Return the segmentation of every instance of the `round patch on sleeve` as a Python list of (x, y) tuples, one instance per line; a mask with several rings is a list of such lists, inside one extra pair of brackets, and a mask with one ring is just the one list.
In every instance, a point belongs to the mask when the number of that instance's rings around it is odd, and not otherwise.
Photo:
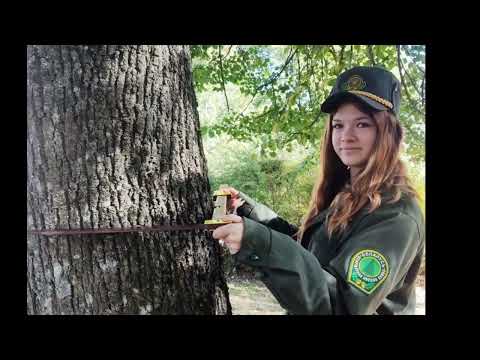
[(375, 250), (368, 249), (364, 249), (353, 255), (350, 261), (348, 273), (348, 282), (367, 294), (371, 294), (376, 289), (385, 281), (389, 273), (389, 268), (388, 263), (384, 256)]

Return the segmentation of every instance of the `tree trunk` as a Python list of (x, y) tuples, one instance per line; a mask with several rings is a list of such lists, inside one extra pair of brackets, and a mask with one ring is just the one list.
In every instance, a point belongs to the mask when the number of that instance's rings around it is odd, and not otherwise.
[[(29, 229), (101, 228), (198, 223), (211, 217), (213, 206), (199, 128), (199, 119), (192, 78), (190, 52), (187, 46), (27, 46), (27, 103), (28, 107), (27, 162), (27, 212)], [(228, 291), (222, 269), (221, 249), (208, 231), (189, 231), (63, 236), (47, 237), (27, 234), (27, 313), (32, 314), (231, 314)]]

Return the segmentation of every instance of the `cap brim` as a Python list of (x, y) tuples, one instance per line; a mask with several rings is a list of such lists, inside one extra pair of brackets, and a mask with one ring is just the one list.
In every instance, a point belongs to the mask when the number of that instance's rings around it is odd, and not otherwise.
[(355, 99), (359, 100), (368, 106), (374, 109), (379, 111), (390, 110), (390, 109), (382, 104), (371, 99), (365, 96), (352, 93), (347, 91), (343, 91), (330, 96), (325, 100), (321, 106), (321, 111), (327, 113), (332, 113), (336, 108), (344, 102), (349, 99)]

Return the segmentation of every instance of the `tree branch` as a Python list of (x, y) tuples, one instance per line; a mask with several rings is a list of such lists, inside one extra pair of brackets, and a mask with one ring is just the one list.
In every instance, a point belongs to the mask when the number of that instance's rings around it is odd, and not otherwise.
[[(258, 115), (250, 117), (252, 118), (250, 119), (258, 119), (263, 117), (270, 113), (274, 112), (276, 109), (273, 107), (268, 110)], [(279, 111), (280, 112), (284, 111), (286, 107), (283, 108)]]
[[(409, 73), (405, 67), (403, 67), (405, 74), (415, 90), (417, 94), (421, 97), (422, 105), (424, 104), (424, 91), (423, 86), (425, 78), (425, 74), (421, 68), (414, 62), (413, 62), (416, 68), (418, 68), (423, 75), (422, 84), (420, 90), (417, 87), (415, 82), (411, 77)], [(411, 56), (406, 47), (404, 47), (405, 52), (411, 57)], [(401, 48), (400, 44), (398, 48)]]
[(225, 56), (225, 60), (227, 58), (229, 54), (231, 49), (232, 49), (233, 45), (231, 45), (228, 50), (226, 55)]
[(261, 89), (269, 85), (278, 79), (279, 76), (281, 75), (288, 65), (292, 60), (296, 53), (297, 53), (298, 49), (295, 49), (292, 54), (292, 49), (290, 49), (290, 53), (281, 69), (278, 73), (271, 76), (269, 80), (268, 80), (263, 84), (257, 87), (253, 96), (249, 103), (246, 106), (239, 114), (239, 116), (242, 116), (243, 114), (253, 101), (256, 96)]
[[(422, 72), (422, 74), (425, 74), (424, 70), (414, 62), (415, 66), (419, 69), (420, 72)], [(404, 48), (404, 49), (407, 54), (411, 57), (412, 57), (407, 47)]]
[(340, 57), (339, 62), (340, 65), (343, 66), (343, 62), (344, 52), (346, 45), (341, 45)]
[(397, 62), (398, 64), (402, 87), (404, 88), (406, 94), (409, 101), (409, 102), (416, 111), (423, 116), (425, 116), (425, 113), (421, 111), (417, 108), (415, 104), (412, 100), (408, 91), (402, 72), (402, 64), (400, 56), (400, 45), (396, 45), (397, 51)]
[(219, 62), (220, 68), (220, 72), (222, 83), (222, 87), (224, 92), (227, 108), (227, 112), (230, 112), (230, 109), (227, 95), (226, 93), (225, 84), (223, 72), (223, 68), (221, 50), (221, 45), (218, 46)]
[[(301, 76), (301, 74), (305, 67), (307, 65), (305, 64), (302, 69), (300, 63), (300, 57), (297, 57), (297, 73), (298, 77), (297, 82), (297, 86), (301, 86), (302, 81)], [(297, 105), (300, 110), (301, 108), (301, 106), (300, 97), (297, 97)]]
[(413, 87), (419, 96), (422, 96), (421, 93), (416, 86), (415, 82), (411, 77), (408, 72), (406, 68), (404, 66), (405, 72), (405, 73), (407, 77), (410, 81)]
[(422, 106), (426, 105), (425, 104), (425, 75), (423, 75), (421, 89), (422, 93), (421, 97), (422, 101)]
[(373, 51), (372, 45), (367, 45), (368, 55), (371, 63), (374, 67), (376, 65)]
[(333, 48), (333, 45), (332, 47), (328, 46), (327, 47), (328, 51), (333, 55), (335, 62), (337, 61), (337, 55)]
[(349, 67), (352, 67), (352, 62), (354, 50), (354, 46), (352, 45), (351, 44), (351, 49), (350, 58)]
[(281, 69), (278, 73), (271, 76), (269, 80), (268, 80), (263, 84), (258, 87), (257, 87), (256, 91), (258, 91), (276, 81), (280, 75), (281, 75), (288, 65), (292, 60), (295, 55), (298, 51), (298, 49), (295, 49), (292, 54), (292, 49), (290, 49), (290, 52), (284, 64)]
[(298, 131), (291, 134), (290, 135), (287, 139), (282, 142), (282, 146), (291, 141), (295, 135), (297, 135), (311, 128), (319, 119), (322, 113), (323, 112), (319, 111), (318, 112), (314, 119), (310, 124)]

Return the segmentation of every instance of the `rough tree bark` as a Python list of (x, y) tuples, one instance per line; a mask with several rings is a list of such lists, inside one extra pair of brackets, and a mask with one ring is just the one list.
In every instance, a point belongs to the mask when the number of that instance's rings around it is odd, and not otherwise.
[[(185, 46), (27, 46), (27, 216), (28, 229), (131, 227), (137, 225), (146, 225), (200, 223), (211, 216), (213, 207), (199, 128), (199, 119), (193, 86), (189, 48)], [(222, 269), (221, 249), (208, 231), (179, 231), (166, 233), (135, 233), (106, 235), (44, 236), (27, 235), (27, 313), (32, 314), (231, 314), (228, 291)]]

